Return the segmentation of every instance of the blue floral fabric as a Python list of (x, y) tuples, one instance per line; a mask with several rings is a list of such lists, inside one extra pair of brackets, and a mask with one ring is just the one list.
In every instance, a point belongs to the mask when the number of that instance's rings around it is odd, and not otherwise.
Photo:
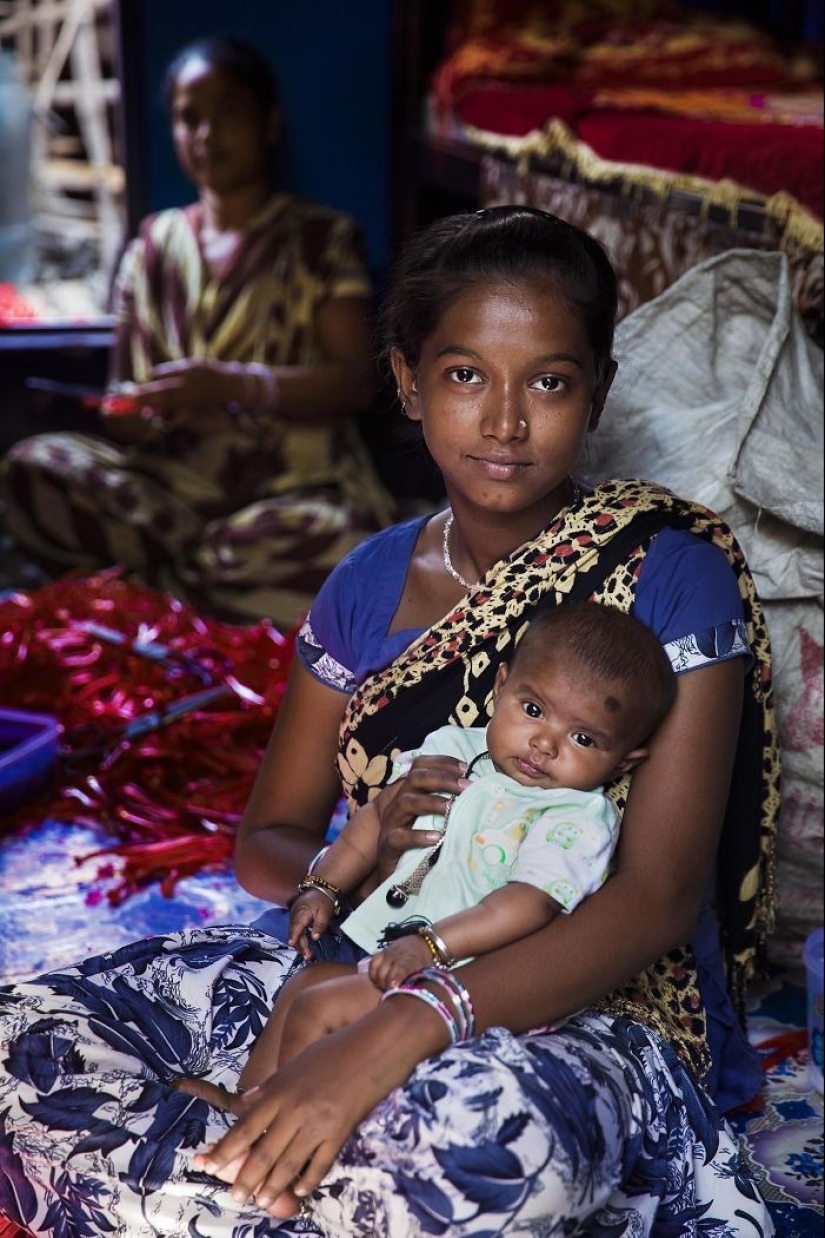
[(237, 1206), (225, 1185), (191, 1167), (191, 1153), (220, 1135), (232, 1118), (170, 1086), (180, 1075), (203, 1075), (232, 1089), (296, 953), (254, 927), (224, 926), (145, 940), (0, 992), (0, 1211), (37, 1235), (62, 1238), (284, 1238), (288, 1235), (483, 1238), (506, 1233), (539, 1236), (586, 1234), (590, 1238), (768, 1238), (775, 1230), (746, 1170), (732, 1132), (668, 1046), (649, 1030), (624, 1019), (584, 1013), (554, 1033), (515, 1037), (499, 1027), (420, 1065), (407, 1084), (378, 1107), (347, 1144), (312, 1203), (312, 1217), (277, 1223), (254, 1207)]

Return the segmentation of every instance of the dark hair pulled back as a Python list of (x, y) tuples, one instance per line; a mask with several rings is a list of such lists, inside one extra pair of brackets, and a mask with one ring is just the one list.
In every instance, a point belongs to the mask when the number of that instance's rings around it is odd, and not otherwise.
[(274, 71), (266, 59), (251, 45), (240, 39), (225, 35), (213, 35), (200, 38), (188, 44), (177, 53), (167, 68), (164, 76), (162, 92), (167, 108), (171, 109), (177, 80), (184, 67), (193, 59), (199, 59), (212, 68), (224, 71), (249, 90), (256, 98), (264, 115), (268, 114), (272, 108), (280, 106), (280, 94)]
[(412, 369), (418, 365), (423, 344), (437, 326), (446, 309), (477, 285), (494, 281), (522, 283), (550, 277), (569, 309), (579, 317), (595, 357), (597, 382), (604, 378), (611, 360), (617, 309), (617, 278), (603, 245), (583, 230), (539, 209), (520, 206), (502, 206), (440, 218), (410, 237), (393, 269), (389, 292), (381, 314), (381, 341), (386, 360), (396, 348)]

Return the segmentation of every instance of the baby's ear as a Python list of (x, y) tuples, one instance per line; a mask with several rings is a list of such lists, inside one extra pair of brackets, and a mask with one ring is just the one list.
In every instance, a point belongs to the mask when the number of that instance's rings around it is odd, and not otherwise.
[(509, 673), (509, 668), (507, 664), (502, 662), (497, 671), (495, 681), (493, 687), (493, 703), (497, 701)]
[(639, 747), (627, 753), (622, 760), (618, 763), (614, 776), (622, 775), (636, 768), (640, 763), (646, 759), (649, 754), (649, 749), (644, 747)]

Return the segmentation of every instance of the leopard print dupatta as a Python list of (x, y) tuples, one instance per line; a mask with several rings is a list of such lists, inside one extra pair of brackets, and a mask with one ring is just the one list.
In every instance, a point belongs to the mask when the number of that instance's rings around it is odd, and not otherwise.
[[(544, 534), (496, 565), (457, 607), (415, 641), (388, 668), (366, 680), (351, 701), (342, 725), (339, 768), (351, 810), (372, 798), (388, 780), (396, 754), (417, 746), (429, 730), (445, 721), (464, 727), (487, 724), (497, 665), (509, 656), (523, 628), (543, 606), (588, 599), (630, 610), (642, 562), (653, 536), (664, 527), (682, 528), (713, 543), (724, 552), (738, 580), (754, 662), (747, 681), (737, 757), (719, 853), (717, 908), (722, 925), (732, 994), (741, 1014), (746, 983), (759, 969), (776, 911), (774, 849), (779, 800), (779, 755), (772, 699), (770, 646), (761, 607), (744, 556), (730, 529), (708, 509), (680, 499), (664, 488), (636, 480), (603, 483), (560, 514)], [(600, 1003), (598, 1008), (645, 1022), (667, 1038), (701, 1078), (709, 1067), (705, 1014), (690, 946), (672, 952)], [(607, 788), (620, 813), (624, 811), (630, 780), (629, 774)]]

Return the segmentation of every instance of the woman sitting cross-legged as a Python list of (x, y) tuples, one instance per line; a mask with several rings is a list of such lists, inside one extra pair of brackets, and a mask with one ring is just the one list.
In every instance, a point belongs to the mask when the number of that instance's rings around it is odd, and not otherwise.
[[(759, 1072), (725, 990), (721, 948), (709, 931), (718, 912), (736, 998), (753, 967), (771, 913), (770, 856), (777, 809), (777, 766), (767, 633), (748, 569), (732, 533), (713, 513), (648, 482), (614, 481), (589, 489), (575, 479), (583, 443), (600, 422), (614, 374), (615, 275), (603, 249), (586, 234), (538, 210), (504, 207), (439, 220), (409, 241), (395, 270), (383, 322), (386, 347), (407, 416), (418, 424), (443, 477), (450, 508), (385, 530), (355, 549), (323, 586), (303, 627), (295, 666), (237, 838), (236, 871), (244, 887), (283, 908), (310, 870), (343, 786), (352, 809), (373, 802), (381, 824), (376, 868), (358, 893), (363, 898), (389, 878), (405, 852), (430, 845), (414, 820), (444, 807), (464, 786), (464, 763), (452, 755), (423, 755), (390, 786), (394, 760), (439, 726), (486, 727), (497, 671), (532, 618), (545, 607), (593, 600), (629, 611), (659, 639), (677, 676), (676, 698), (637, 769), (623, 772), (606, 787), (622, 822), (609, 878), (566, 916), (462, 965), (452, 1019), (413, 993), (397, 992), (349, 1024), (320, 986), (295, 997), (280, 1047), (279, 1068), (230, 1115), (180, 1085), (186, 1075), (232, 1092), (297, 956), (274, 929), (285, 913), (270, 911), (255, 925), (202, 928), (147, 941), (16, 986), (0, 995), (0, 1147), (16, 1219), (33, 1233), (246, 1237), (278, 1234), (484, 1237), (496, 1233), (771, 1236), (774, 1228), (720, 1108), (755, 1093)], [(443, 997), (425, 967), (412, 986)]]

